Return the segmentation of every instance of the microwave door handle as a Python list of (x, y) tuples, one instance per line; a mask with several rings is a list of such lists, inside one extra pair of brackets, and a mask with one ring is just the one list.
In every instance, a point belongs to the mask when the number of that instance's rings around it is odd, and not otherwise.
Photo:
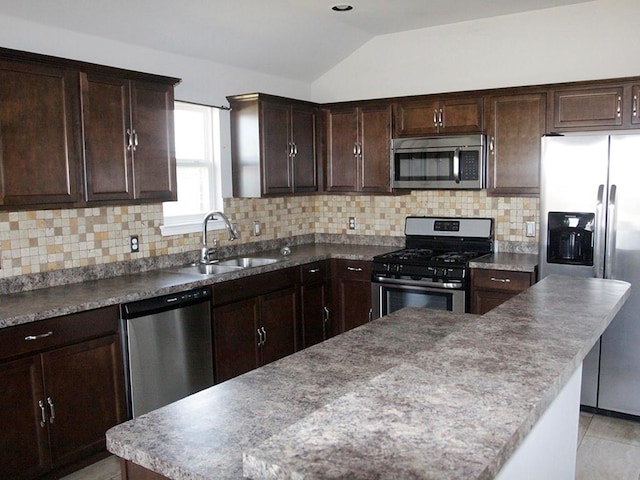
[(616, 230), (615, 226), (617, 222), (616, 216), (617, 210), (616, 205), (617, 189), (617, 185), (611, 185), (609, 193), (607, 220), (607, 234), (606, 232), (607, 249), (605, 261), (605, 267), (604, 278), (612, 278), (612, 273), (613, 267), (612, 263), (615, 255), (616, 243)]
[(453, 163), (453, 174), (456, 184), (460, 184), (460, 149), (456, 148), (454, 152)]
[(604, 240), (605, 228), (604, 205), (604, 191), (605, 187), (604, 184), (600, 184), (598, 188), (596, 207), (595, 231), (594, 254), (594, 276), (598, 278), (604, 278)]

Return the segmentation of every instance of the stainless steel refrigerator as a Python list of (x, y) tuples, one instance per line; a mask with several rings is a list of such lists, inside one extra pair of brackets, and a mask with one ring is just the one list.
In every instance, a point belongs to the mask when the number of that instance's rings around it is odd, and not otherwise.
[(581, 404), (599, 409), (640, 416), (640, 135), (625, 134), (605, 135), (579, 135), (551, 136), (542, 138), (542, 165), (541, 176), (539, 266), (540, 278), (554, 273), (587, 277), (598, 277), (624, 280), (631, 283), (631, 296), (584, 361)]

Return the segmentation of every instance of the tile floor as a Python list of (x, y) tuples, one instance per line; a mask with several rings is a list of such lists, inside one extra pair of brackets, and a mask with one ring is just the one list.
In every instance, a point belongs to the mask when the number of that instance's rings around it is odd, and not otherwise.
[[(640, 480), (640, 423), (633, 422), (604, 416), (581, 412), (580, 417), (577, 460), (576, 480)], [(113, 456), (63, 478), (62, 480), (120, 480), (120, 472), (119, 463)]]

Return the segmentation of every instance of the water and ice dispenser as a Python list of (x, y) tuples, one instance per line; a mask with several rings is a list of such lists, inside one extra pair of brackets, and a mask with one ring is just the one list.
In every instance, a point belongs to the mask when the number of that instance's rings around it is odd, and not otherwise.
[(594, 245), (595, 213), (563, 212), (548, 212), (547, 262), (549, 263), (592, 266), (594, 257)]

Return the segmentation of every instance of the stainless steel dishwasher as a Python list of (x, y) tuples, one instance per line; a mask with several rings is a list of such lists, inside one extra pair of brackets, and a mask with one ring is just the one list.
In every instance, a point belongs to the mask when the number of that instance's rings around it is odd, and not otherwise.
[(211, 291), (205, 287), (184, 292), (129, 303), (121, 305), (121, 316), (125, 357), (125, 375), (128, 386), (127, 390), (129, 413), (135, 417), (156, 409), (213, 385), (213, 367), (211, 317)]

